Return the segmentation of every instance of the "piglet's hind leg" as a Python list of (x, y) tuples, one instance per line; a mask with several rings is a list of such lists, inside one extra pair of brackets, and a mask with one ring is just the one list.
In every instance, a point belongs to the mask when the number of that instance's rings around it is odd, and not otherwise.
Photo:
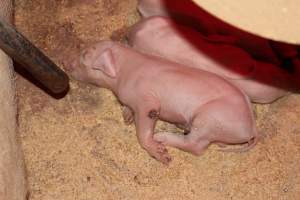
[(165, 132), (165, 133), (161, 132), (154, 135), (154, 139), (161, 142), (166, 145), (178, 148), (184, 151), (189, 152), (195, 155), (201, 155), (204, 151), (210, 144), (213, 140), (213, 136), (216, 131), (215, 124), (216, 126), (216, 121), (209, 115), (210, 111), (210, 107), (204, 107), (201, 111), (194, 119), (190, 131), (187, 135), (182, 135)]
[(155, 133), (154, 138), (155, 140), (164, 144), (167, 146), (175, 147), (184, 151), (189, 152), (195, 155), (201, 155), (206, 148), (207, 148), (210, 143), (208, 140), (204, 139), (200, 140), (195, 138), (191, 135), (196, 133), (191, 132), (187, 135), (181, 135), (168, 132), (160, 132), (156, 134)]

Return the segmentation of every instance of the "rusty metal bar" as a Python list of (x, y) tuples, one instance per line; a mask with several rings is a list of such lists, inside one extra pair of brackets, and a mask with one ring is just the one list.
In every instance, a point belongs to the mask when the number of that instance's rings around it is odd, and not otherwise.
[(0, 18), (0, 48), (5, 52), (13, 59), (19, 63), (36, 79), (40, 82), (47, 88), (54, 93), (60, 93), (64, 91), (68, 88), (69, 84), (69, 79), (67, 75), (53, 62), (46, 56), (36, 47), (27, 39), (12, 26)]

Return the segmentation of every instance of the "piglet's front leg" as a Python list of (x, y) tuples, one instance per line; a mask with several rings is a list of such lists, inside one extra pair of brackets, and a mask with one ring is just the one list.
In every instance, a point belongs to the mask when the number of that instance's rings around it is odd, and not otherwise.
[(171, 158), (167, 151), (166, 147), (162, 143), (158, 142), (153, 139), (153, 133), (156, 121), (158, 117), (159, 112), (158, 108), (147, 106), (146, 107), (140, 108), (138, 110), (135, 114), (135, 120), (137, 133), (137, 137), (140, 144), (150, 155), (162, 163), (167, 165), (171, 160)]

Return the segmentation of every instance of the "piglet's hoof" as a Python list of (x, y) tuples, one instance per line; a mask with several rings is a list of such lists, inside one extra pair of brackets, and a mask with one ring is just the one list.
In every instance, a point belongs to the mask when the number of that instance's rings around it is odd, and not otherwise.
[(168, 165), (172, 160), (172, 159), (168, 152), (166, 148), (163, 144), (156, 142), (154, 142), (146, 148), (149, 154), (157, 160), (161, 162), (166, 165)]

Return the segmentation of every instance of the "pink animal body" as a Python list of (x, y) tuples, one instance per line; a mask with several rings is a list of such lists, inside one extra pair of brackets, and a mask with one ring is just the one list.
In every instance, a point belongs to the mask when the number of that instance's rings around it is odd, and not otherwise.
[[(214, 74), (168, 61), (154, 56), (143, 54), (120, 44), (109, 41), (105, 41), (96, 44), (83, 51), (66, 69), (75, 79), (110, 89), (117, 96), (124, 106), (123, 116), (127, 123), (135, 122), (138, 141), (147, 152), (158, 160), (166, 164), (172, 160), (164, 146), (172, 146), (197, 155), (201, 154), (210, 143), (227, 144), (234, 144), (249, 143), (247, 149), (256, 143), (257, 134), (251, 106), (247, 97), (238, 89), (222, 78)], [(154, 135), (154, 129), (157, 119), (177, 124), (190, 133), (183, 135), (159, 132)]]
[(255, 57), (274, 64), (279, 64), (279, 60), (270, 45), (268, 40), (254, 35), (241, 30), (234, 27), (228, 24), (208, 13), (204, 10), (191, 1), (175, 0), (139, 0), (138, 9), (142, 16), (146, 18), (153, 16), (160, 16), (171, 17), (182, 24), (190, 26), (198, 30), (203, 34), (209, 39), (234, 44), (242, 48), (249, 53)]
[(162, 57), (188, 66), (197, 68), (217, 74), (225, 78), (246, 93), (253, 102), (262, 103), (269, 103), (287, 94), (286, 88), (292, 87), (293, 79), (288, 73), (271, 64), (257, 61), (251, 58), (249, 54), (241, 49), (231, 45), (219, 43), (212, 43), (208, 41), (199, 33), (190, 28), (176, 24), (165, 17), (152, 17), (143, 20), (135, 25), (129, 34), (129, 42), (133, 48), (139, 51)]

